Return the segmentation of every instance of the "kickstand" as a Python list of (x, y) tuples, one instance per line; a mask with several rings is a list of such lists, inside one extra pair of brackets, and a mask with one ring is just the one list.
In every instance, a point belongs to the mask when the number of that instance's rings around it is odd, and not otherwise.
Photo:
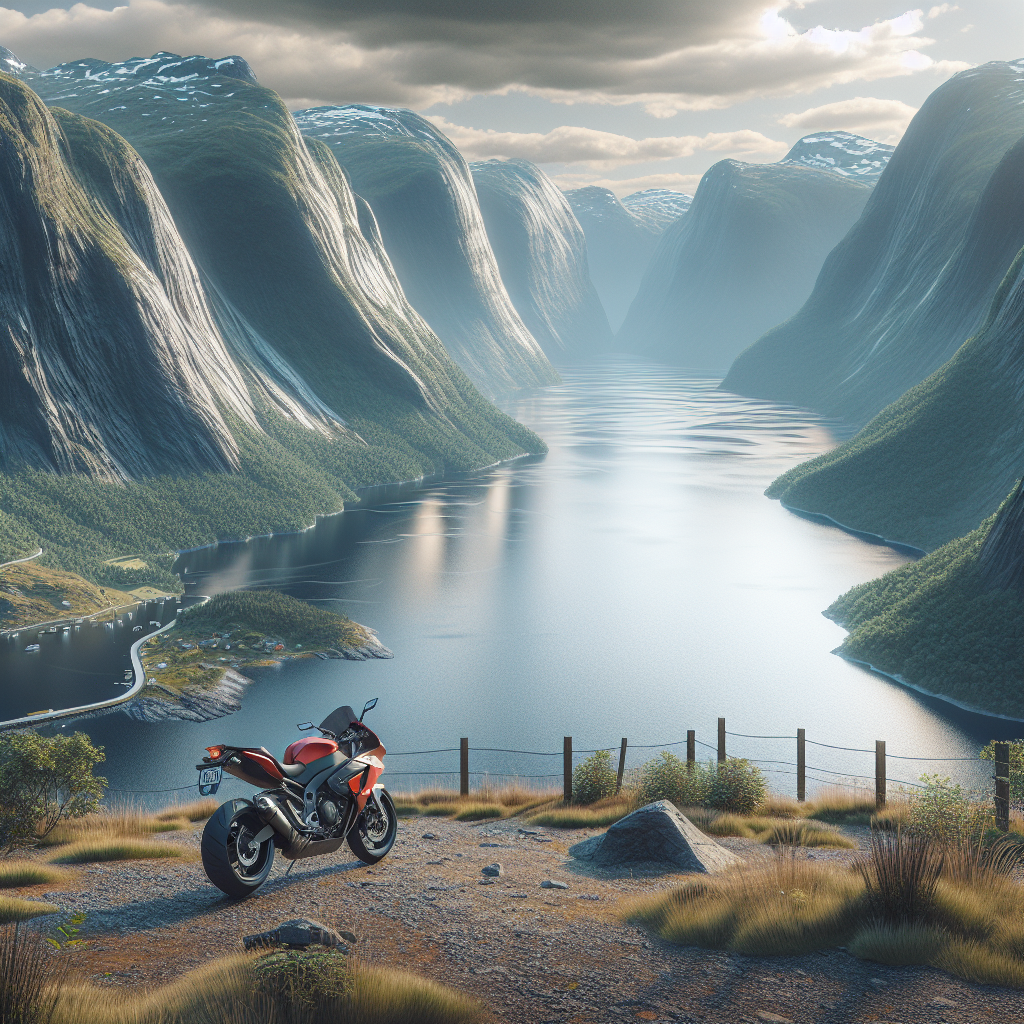
[(289, 865), (288, 869), (286, 870), (285, 877), (287, 878), (290, 873), (296, 862), (295, 860), (292, 860)]

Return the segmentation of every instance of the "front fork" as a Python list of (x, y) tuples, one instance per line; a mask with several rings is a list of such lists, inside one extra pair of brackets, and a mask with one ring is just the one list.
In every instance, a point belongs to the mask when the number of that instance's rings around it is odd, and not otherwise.
[(374, 785), (367, 799), (366, 806), (364, 806), (364, 810), (372, 804), (378, 814), (386, 818), (386, 815), (383, 806), (379, 799), (379, 795), (384, 789), (383, 783)]

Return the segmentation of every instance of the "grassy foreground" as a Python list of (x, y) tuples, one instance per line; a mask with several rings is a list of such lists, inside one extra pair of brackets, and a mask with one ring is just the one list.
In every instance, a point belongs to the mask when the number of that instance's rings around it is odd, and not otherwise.
[(1009, 875), (1017, 863), (1016, 851), (1008, 844), (987, 850), (969, 845), (945, 846), (901, 831), (873, 833), (871, 855), (850, 868), (781, 855), (764, 864), (742, 866), (717, 876), (696, 876), (670, 892), (639, 902), (628, 914), (629, 919), (647, 925), (668, 941), (755, 956), (797, 955), (845, 945), (854, 956), (892, 965), (930, 965), (970, 981), (1024, 988), (1024, 888)]

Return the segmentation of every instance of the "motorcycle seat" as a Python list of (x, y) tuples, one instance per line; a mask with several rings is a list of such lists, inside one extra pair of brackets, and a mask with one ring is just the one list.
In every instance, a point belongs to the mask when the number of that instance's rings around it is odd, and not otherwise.
[(249, 751), (266, 758), (270, 760), (285, 777), (295, 778), (302, 774), (306, 767), (304, 764), (291, 764), (283, 763), (279, 760), (269, 751), (265, 747), (244, 748), (241, 749)]

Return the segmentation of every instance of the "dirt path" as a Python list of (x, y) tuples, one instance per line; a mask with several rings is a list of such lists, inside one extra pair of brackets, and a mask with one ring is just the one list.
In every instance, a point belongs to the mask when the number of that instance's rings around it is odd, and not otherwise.
[[(151, 986), (241, 947), (241, 936), (271, 928), (291, 917), (310, 916), (359, 935), (358, 954), (368, 962), (407, 968), (477, 995), (491, 1007), (494, 1020), (514, 1024), (554, 1022), (667, 1021), (730, 1024), (791, 1021), (795, 1024), (850, 1024), (863, 1021), (909, 1024), (970, 1024), (1024, 1020), (1024, 993), (969, 984), (928, 968), (894, 969), (860, 961), (839, 951), (789, 958), (758, 959), (670, 945), (620, 920), (620, 911), (634, 898), (671, 886), (680, 875), (619, 877), (575, 866), (566, 849), (594, 830), (524, 832), (519, 820), (474, 825), (427, 818), (403, 819), (393, 854), (374, 869), (351, 860), (347, 851), (298, 863), (286, 879), (287, 862), (276, 863), (272, 878), (252, 899), (232, 904), (207, 882), (199, 860), (134, 862), (85, 867), (62, 892), (41, 886), (20, 890), (21, 895), (88, 912), (80, 967), (97, 982)], [(160, 836), (198, 853), (201, 825), (191, 832)], [(728, 838), (721, 843), (748, 857), (764, 856), (764, 847)], [(491, 884), (481, 884), (481, 868), (498, 861), (504, 873)], [(566, 889), (540, 887), (546, 879), (568, 883)]]

